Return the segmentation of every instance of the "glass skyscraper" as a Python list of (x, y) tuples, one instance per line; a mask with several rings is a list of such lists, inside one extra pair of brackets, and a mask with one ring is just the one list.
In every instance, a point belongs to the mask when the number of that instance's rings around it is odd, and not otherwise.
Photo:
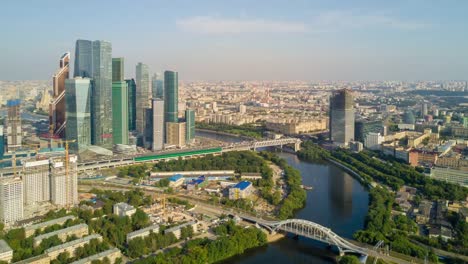
[(120, 81), (124, 81), (124, 58), (120, 58), (112, 58), (112, 81), (115, 82)]
[(129, 130), (132, 131), (136, 130), (136, 83), (134, 79), (128, 79), (124, 81), (126, 81), (128, 89), (128, 116)]
[(154, 73), (152, 79), (152, 88), (153, 98), (163, 99), (164, 97), (164, 82), (161, 78), (161, 75), (156, 73)]
[(120, 144), (129, 145), (129, 132), (128, 125), (129, 127), (128, 116), (129, 113), (128, 108), (128, 89), (127, 82), (124, 81), (124, 58), (113, 58), (112, 61), (112, 113), (113, 135), (113, 144)]
[(354, 140), (354, 129), (355, 125), (354, 108), (354, 99), (351, 90), (343, 89), (338, 91), (334, 92), (330, 98), (330, 140), (332, 141), (337, 145), (346, 146), (350, 141)]
[(164, 105), (165, 113), (165, 122), (174, 122), (172, 123), (178, 122), (178, 73), (173, 71), (165, 71), (164, 76), (164, 97), (165, 107)]
[(93, 70), (93, 65), (92, 61), (93, 57), (93, 46), (92, 41), (88, 40), (80, 40), (80, 39), (76, 41), (75, 54), (74, 77), (79, 77), (77, 76), (83, 77), (92, 78)]
[(113, 145), (112, 112), (112, 47), (110, 42), (102, 41), (77, 40), (75, 54), (75, 63), (74, 76), (93, 78), (91, 82), (92, 87), (91, 92), (91, 143), (105, 148), (111, 149)]
[(136, 87), (137, 91), (136, 96), (136, 129), (138, 133), (143, 134), (145, 130), (145, 121), (146, 109), (151, 108), (151, 100), (152, 94), (148, 66), (142, 63), (138, 63), (136, 67)]
[(65, 91), (66, 113), (67, 122), (66, 131), (66, 140), (76, 140), (76, 142), (70, 144), (70, 150), (75, 153), (78, 153), (86, 149), (91, 143), (91, 80), (87, 78), (76, 77), (75, 79), (67, 79), (65, 82)]
[(186, 141), (187, 143), (191, 143), (195, 137), (195, 111), (192, 109), (186, 109), (185, 113), (186, 127)]
[(153, 102), (152, 111), (153, 117), (152, 123), (153, 127), (152, 132), (152, 149), (153, 151), (162, 150), (164, 146), (164, 129), (165, 125), (164, 116), (164, 101), (160, 99), (154, 99)]
[(93, 76), (92, 103), (92, 141), (93, 145), (97, 145), (109, 149), (111, 149), (113, 145), (112, 110), (112, 48), (110, 42), (102, 41), (93, 41)]

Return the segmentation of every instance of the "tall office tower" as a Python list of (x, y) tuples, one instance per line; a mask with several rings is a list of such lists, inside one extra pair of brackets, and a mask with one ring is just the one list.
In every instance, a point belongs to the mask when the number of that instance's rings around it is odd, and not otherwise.
[(88, 40), (82, 40), (80, 39), (76, 41), (75, 54), (74, 77), (79, 77), (77, 76), (91, 78), (93, 77), (93, 45), (92, 41)]
[(153, 127), (153, 140), (152, 149), (153, 151), (162, 150), (164, 146), (164, 101), (160, 99), (154, 99), (153, 102), (152, 112), (153, 114), (153, 123), (152, 121)]
[(23, 181), (24, 189), (24, 205), (31, 205), (42, 202), (49, 201), (50, 199), (50, 182), (49, 159), (43, 160), (28, 160), (23, 163), (23, 168), (21, 173), (21, 177)]
[(354, 118), (354, 99), (351, 90), (343, 89), (338, 91), (334, 92), (330, 98), (330, 138), (336, 145), (343, 146), (347, 146), (349, 142), (354, 139)]
[(55, 136), (64, 137), (65, 128), (66, 122), (65, 89), (65, 80), (69, 78), (69, 68), (70, 54), (71, 53), (67, 52), (60, 57), (59, 68), (53, 77), (53, 97), (51, 102), (49, 106), (49, 120), (50, 130)]
[(146, 108), (145, 111), (145, 116), (144, 114), (145, 119), (144, 123), (145, 123), (143, 136), (142, 141), (143, 139), (143, 147), (147, 149), (149, 149), (152, 147), (153, 141), (153, 109), (151, 108)]
[(428, 116), (428, 104), (424, 102), (421, 106), (421, 117), (423, 117), (424, 118), (427, 114)]
[(76, 142), (70, 144), (70, 150), (74, 153), (79, 153), (87, 149), (88, 146), (91, 145), (91, 80), (88, 78), (77, 77), (73, 79), (67, 79), (65, 83), (66, 89), (65, 88), (66, 114), (67, 121), (66, 134), (66, 140), (76, 140)]
[(145, 109), (151, 108), (151, 101), (152, 93), (150, 83), (150, 79), (147, 65), (142, 63), (138, 63), (136, 67), (136, 90), (137, 88), (136, 97), (136, 129), (138, 133), (143, 134), (145, 129)]
[(91, 115), (92, 125), (91, 134), (92, 144), (100, 146), (108, 149), (112, 149), (113, 143), (112, 116), (112, 55), (111, 57), (112, 49), (111, 43), (104, 41), (93, 41), (93, 61), (93, 85), (91, 101), (92, 108)]
[(0, 221), (6, 224), (12, 224), (23, 219), (23, 181), (19, 178), (10, 178), (2, 177), (0, 180)]
[(16, 149), (21, 148), (22, 140), (21, 114), (21, 102), (18, 98), (14, 100), (7, 100), (7, 106), (8, 112), (5, 124), (6, 128), (7, 146), (7, 152), (15, 151)]
[(186, 142), (186, 123), (184, 122), (166, 122), (166, 142), (168, 145), (172, 145), (177, 147), (181, 147), (185, 146)]
[(120, 144), (129, 145), (129, 120), (128, 116), (129, 112), (128, 105), (128, 91), (127, 82), (124, 81), (124, 58), (113, 58), (112, 61), (113, 66), (112, 69), (112, 77), (113, 75), (112, 84), (112, 110), (113, 136), (114, 144)]
[(129, 130), (132, 131), (136, 130), (136, 83), (134, 79), (128, 79), (124, 81), (126, 81), (128, 89), (128, 122)]
[(186, 127), (186, 143), (192, 143), (195, 137), (195, 111), (191, 109), (186, 109), (185, 113)]
[(160, 78), (161, 76), (160, 74), (154, 73), (152, 79), (152, 88), (153, 98), (157, 98), (162, 99), (164, 98), (164, 81)]
[[(71, 155), (70, 154), (68, 164), (65, 157), (52, 157), (50, 160), (50, 183), (51, 202), (54, 204), (64, 206), (72, 206), (78, 204), (78, 194), (77, 171), (77, 155)], [(66, 169), (68, 166), (68, 170)]]
[(165, 122), (170, 122), (174, 123), (178, 122), (178, 73), (173, 71), (165, 71), (164, 76), (164, 91), (165, 113)]

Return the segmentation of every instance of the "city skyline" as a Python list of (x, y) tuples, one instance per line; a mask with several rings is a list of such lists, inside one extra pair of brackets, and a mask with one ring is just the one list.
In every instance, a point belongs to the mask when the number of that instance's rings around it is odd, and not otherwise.
[[(148, 65), (152, 72), (161, 72), (172, 69), (181, 72), (185, 80), (415, 80), (426, 79), (435, 80), (466, 79), (468, 68), (468, 54), (464, 52), (468, 39), (462, 32), (467, 22), (464, 13), (466, 3), (423, 1), (380, 3), (369, 1), (355, 1), (351, 3), (299, 1), (291, 4), (284, 1), (265, 2), (261, 1), (251, 5), (244, 0), (233, 3), (219, 3), (212, 1), (202, 1), (198, 6), (183, 10), (178, 8), (181, 4), (141, 1), (141, 5), (128, 6), (126, 1), (110, 4), (106, 1), (93, 4), (93, 10), (88, 10), (86, 2), (73, 8), (73, 12), (67, 12), (67, 18), (59, 23), (49, 14), (65, 11), (52, 1), (25, 4), (16, 2), (2, 4), (3, 9), (8, 11), (0, 20), (9, 26), (1, 31), (6, 40), (0, 46), (1, 50), (8, 50), (0, 64), (0, 80), (48, 79), (55, 72), (54, 59), (67, 51), (72, 51), (75, 39), (102, 39), (113, 43), (114, 57), (126, 57), (127, 78), (134, 76), (134, 67), (140, 60)], [(129, 18), (119, 27), (112, 27), (109, 22), (118, 20), (115, 16), (125, 11)], [(80, 20), (80, 29), (71, 26), (85, 12), (91, 13), (86, 21)], [(42, 21), (36, 25), (24, 24), (25, 17)], [(130, 39), (123, 39), (122, 35), (130, 35)], [(182, 5), (190, 2), (181, 1)], [(30, 63), (32, 56), (35, 63)]]

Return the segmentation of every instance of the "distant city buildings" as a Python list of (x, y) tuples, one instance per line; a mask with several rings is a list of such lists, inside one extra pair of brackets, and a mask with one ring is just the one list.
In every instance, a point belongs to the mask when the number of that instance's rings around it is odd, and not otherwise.
[(347, 146), (349, 142), (354, 139), (354, 98), (350, 90), (343, 89), (332, 93), (330, 100), (330, 140), (334, 142), (336, 145), (343, 146)]
[(186, 133), (186, 143), (192, 143), (195, 138), (195, 111), (192, 109), (186, 109), (185, 113)]

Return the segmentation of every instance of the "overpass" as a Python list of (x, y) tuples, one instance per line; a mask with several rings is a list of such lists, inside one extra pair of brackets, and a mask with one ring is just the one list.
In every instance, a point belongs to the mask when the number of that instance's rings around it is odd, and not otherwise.
[(272, 147), (277, 146), (282, 147), (285, 145), (293, 145), (294, 151), (298, 151), (300, 150), (301, 140), (297, 138), (279, 138), (281, 139), (276, 139), (257, 141), (251, 141), (239, 144), (234, 144), (224, 147), (223, 148), (223, 152), (231, 151), (248, 150), (256, 150), (259, 148), (268, 147)]
[(346, 253), (352, 253), (357, 254), (365, 258), (369, 253), (367, 249), (356, 245), (341, 237), (335, 233), (329, 228), (320, 225), (311, 221), (300, 219), (290, 219), (282, 221), (268, 221), (254, 217), (245, 215), (238, 215), (242, 220), (257, 224), (273, 233), (276, 232), (285, 232), (300, 236), (306, 237), (336, 247), (341, 257)]

